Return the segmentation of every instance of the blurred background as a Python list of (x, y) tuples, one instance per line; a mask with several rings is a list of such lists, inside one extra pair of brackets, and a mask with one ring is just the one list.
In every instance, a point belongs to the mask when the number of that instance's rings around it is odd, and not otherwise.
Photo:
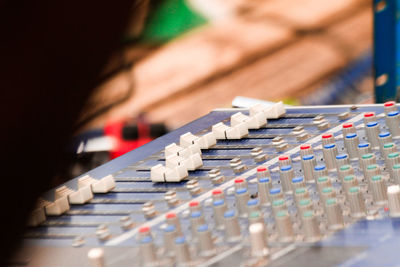
[(70, 178), (78, 175), (206, 114), (216, 108), (239, 106), (250, 98), (268, 101), (282, 101), (290, 105), (316, 105), (362, 103), (374, 103), (374, 87), (372, 51), (373, 43), (373, 0), (338, 0), (332, 1), (306, 0), (151, 0), (140, 2), (140, 16), (133, 19), (120, 45), (102, 74), (102, 82), (88, 103), (81, 117), (80, 127), (71, 149), (72, 164), (64, 178)]

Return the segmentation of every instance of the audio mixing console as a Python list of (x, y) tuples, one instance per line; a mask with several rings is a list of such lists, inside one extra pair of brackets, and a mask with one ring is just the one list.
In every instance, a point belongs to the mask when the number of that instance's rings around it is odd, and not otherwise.
[(396, 103), (388, 102), (383, 105), (285, 107), (280, 103), (267, 107), (259, 104), (249, 109), (226, 109), (216, 110), (205, 116), (56, 188), (43, 195), (32, 214), (25, 237), (23, 249), (9, 266), (106, 266), (385, 266), (398, 266), (400, 262), (400, 192), (400, 156), (398, 149), (400, 134), (400, 116)]

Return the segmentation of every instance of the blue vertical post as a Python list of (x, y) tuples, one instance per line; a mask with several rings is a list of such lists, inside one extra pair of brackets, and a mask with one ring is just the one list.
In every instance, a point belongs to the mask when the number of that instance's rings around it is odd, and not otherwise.
[(400, 0), (374, 0), (374, 53), (375, 87), (375, 102), (380, 103), (391, 100), (397, 100), (398, 98), (397, 89), (400, 84), (399, 83), (400, 66), (396, 63), (400, 61), (400, 50), (398, 46), (400, 43), (400, 35), (396, 33), (399, 32), (400, 28), (397, 17), (397, 8), (400, 7)]

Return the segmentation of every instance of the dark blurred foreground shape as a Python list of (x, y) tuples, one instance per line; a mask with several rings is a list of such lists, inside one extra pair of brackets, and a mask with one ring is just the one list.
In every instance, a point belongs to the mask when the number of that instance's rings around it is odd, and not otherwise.
[[(2, 232), (0, 242), (0, 265), (16, 245), (23, 230), (28, 212), (35, 203), (36, 197), (50, 186), (50, 181), (63, 161), (63, 151), (70, 137), (75, 130), (76, 121), (93, 88), (97, 85), (100, 73), (113, 50), (117, 48), (128, 23), (135, 25), (140, 17), (140, 8), (144, 1), (124, 0), (112, 2), (105, 1), (0, 1), (0, 54), (1, 62), (0, 77), (1, 85), (0, 106), (2, 117), (2, 172), (0, 200), (2, 214), (1, 219)], [(129, 19), (132, 14), (133, 20)]]

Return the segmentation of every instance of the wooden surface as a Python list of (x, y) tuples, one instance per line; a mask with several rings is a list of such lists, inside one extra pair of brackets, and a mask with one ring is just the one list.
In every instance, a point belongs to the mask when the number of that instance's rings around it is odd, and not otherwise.
[(355, 0), (320, 1), (312, 0), (270, 0), (257, 1), (241, 16), (197, 29), (153, 51), (136, 63), (131, 70), (115, 75), (100, 88), (89, 104), (90, 109), (119, 98), (127, 93), (129, 86), (134, 86), (134, 94), (124, 104), (120, 105), (88, 124), (87, 128), (100, 126), (107, 120), (123, 118), (136, 115), (143, 111), (147, 112), (151, 121), (163, 121), (172, 127), (177, 127), (207, 113), (214, 108), (229, 106), (233, 98), (238, 95), (270, 100), (277, 100), (311, 93), (314, 88), (371, 47), (372, 31), (372, 16), (371, 1)]

